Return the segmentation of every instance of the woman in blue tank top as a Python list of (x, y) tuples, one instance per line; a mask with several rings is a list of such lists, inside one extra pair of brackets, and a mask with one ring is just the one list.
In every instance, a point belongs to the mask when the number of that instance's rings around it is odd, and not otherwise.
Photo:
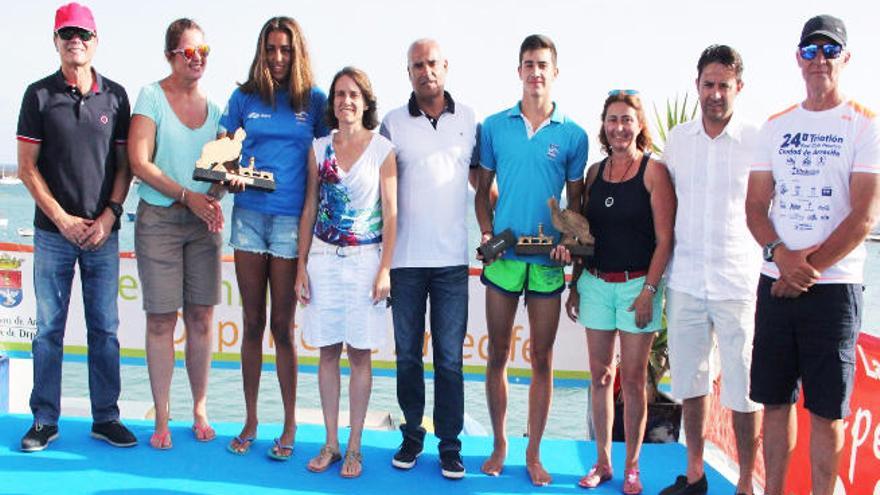
[(636, 494), (642, 491), (638, 463), (646, 420), (646, 372), (648, 358), (655, 333), (661, 326), (662, 293), (657, 290), (672, 250), (675, 203), (674, 191), (666, 167), (649, 156), (651, 142), (641, 102), (635, 91), (611, 91), (605, 102), (599, 139), (608, 157), (588, 168), (583, 202), (595, 242), (595, 254), (586, 266), (575, 265), (572, 287), (565, 307), (569, 317), (582, 323), (586, 328), (592, 385), (592, 416), (598, 453), (596, 464), (578, 483), (590, 489), (612, 478), (611, 455), (611, 433), (613, 418), (613, 395), (615, 338), (620, 337), (620, 367), (625, 415), (626, 457), (623, 488), (624, 494)]

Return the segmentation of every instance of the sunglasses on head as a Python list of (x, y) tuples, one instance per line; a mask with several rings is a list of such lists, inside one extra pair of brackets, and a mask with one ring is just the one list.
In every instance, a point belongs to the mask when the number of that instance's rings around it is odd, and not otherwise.
[(97, 35), (95, 33), (81, 28), (75, 27), (64, 27), (66, 28), (59, 29), (56, 33), (62, 40), (67, 41), (71, 40), (75, 36), (79, 37), (80, 41), (87, 42)]
[(618, 95), (634, 96), (639, 94), (639, 91), (634, 89), (616, 89), (608, 91), (608, 96), (620, 96)]
[(208, 56), (210, 52), (210, 48), (208, 44), (203, 44), (198, 46), (193, 47), (179, 48), (171, 51), (172, 54), (181, 54), (187, 61), (192, 60), (197, 51), (201, 57), (204, 58)]
[(825, 59), (837, 59), (841, 54), (843, 49), (841, 45), (832, 43), (821, 45), (813, 44), (806, 45), (799, 48), (801, 57), (805, 60), (812, 60), (816, 58), (821, 49)]

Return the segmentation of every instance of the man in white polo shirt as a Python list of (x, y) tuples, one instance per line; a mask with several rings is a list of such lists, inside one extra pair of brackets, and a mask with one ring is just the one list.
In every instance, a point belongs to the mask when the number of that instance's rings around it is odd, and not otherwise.
[(668, 333), (673, 397), (683, 401), (683, 418), (687, 444), (687, 470), (660, 495), (705, 495), (709, 489), (704, 471), (703, 456), (708, 397), (712, 390), (714, 361), (711, 356), (716, 343), (721, 365), (721, 405), (731, 409), (740, 471), (736, 494), (752, 494), (752, 477), (756, 448), (759, 405), (749, 400), (749, 376), (754, 325), (755, 297), (761, 259), (760, 250), (750, 238), (745, 216), (745, 199), (757, 127), (742, 122), (734, 114), (734, 101), (743, 87), (743, 63), (739, 54), (727, 45), (711, 45), (702, 52), (697, 65), (698, 75), (696, 83), (701, 109), (700, 118), (678, 125), (671, 131), (663, 156), (673, 180), (678, 203), (675, 225), (675, 247), (669, 270), (667, 294)]
[(765, 405), (763, 428), (767, 495), (783, 494), (792, 449), (798, 436), (794, 406), (802, 386), (805, 407), (810, 413), (810, 447), (812, 494), (829, 495), (833, 494), (844, 440), (844, 419), (848, 416), (855, 369), (855, 347), (861, 323), (864, 263), (867, 255), (863, 241), (880, 215), (880, 128), (874, 113), (840, 93), (840, 75), (850, 59), (844, 22), (826, 14), (805, 22), (795, 56), (805, 82), (806, 99), (769, 118), (761, 130), (750, 176), (746, 208), (750, 231), (764, 250), (764, 264), (758, 288), (750, 398)]
[(435, 386), (433, 420), (439, 448), (442, 476), (460, 480), (465, 474), (458, 437), (463, 427), (464, 403), (462, 348), (466, 331), (468, 311), (468, 236), (466, 221), (469, 177), (476, 175), (478, 131), (473, 111), (453, 99), (444, 87), (448, 63), (435, 40), (420, 39), (409, 47), (407, 69), (413, 92), (407, 105), (388, 112), (379, 131), (395, 145), (398, 163), (398, 235), (391, 272), (391, 288), (397, 371), (397, 397), (406, 422), (401, 427), (403, 442), (391, 461), (399, 469), (411, 469), (422, 450), (426, 430), (421, 425), (425, 403), (425, 390), (422, 355), (425, 336), (426, 301), (430, 299), (430, 343), (432, 348)]

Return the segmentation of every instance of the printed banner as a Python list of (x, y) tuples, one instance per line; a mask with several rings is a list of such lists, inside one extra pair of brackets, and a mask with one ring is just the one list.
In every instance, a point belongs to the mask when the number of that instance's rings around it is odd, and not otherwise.
[[(36, 307), (33, 291), (33, 255), (31, 246), (0, 243), (0, 349), (29, 352), (31, 342), (36, 332)], [(144, 358), (145, 322), (136, 261), (131, 253), (122, 253), (120, 257), (120, 272), (118, 296), (120, 326), (118, 334), (123, 357)], [(243, 332), (240, 295), (237, 287), (234, 264), (229, 258), (222, 265), (222, 302), (215, 308), (213, 346), (215, 362), (238, 362)], [(588, 377), (586, 341), (583, 328), (562, 314), (554, 354), (555, 376), (559, 385), (584, 385)], [(472, 269), (469, 284), (470, 298), (468, 328), (463, 350), (465, 373), (471, 378), (479, 378), (485, 371), (488, 339), (485, 317), (484, 287), (479, 280), (479, 269)], [(526, 311), (521, 303), (515, 317), (508, 373), (512, 376), (530, 377), (529, 329)], [(86, 338), (80, 281), (76, 276), (72, 288), (65, 340), (65, 354), (85, 354)], [(389, 311), (385, 346), (373, 352), (374, 368), (394, 368), (393, 330)], [(295, 324), (296, 344), (301, 363), (312, 366), (317, 363), (318, 349), (306, 345), (301, 339), (302, 309), (298, 307)], [(265, 362), (274, 362), (273, 342), (268, 328), (264, 337)], [(182, 354), (185, 340), (182, 319), (179, 319), (175, 335), (175, 349)], [(431, 363), (430, 327), (426, 323), (426, 336), (423, 349), (426, 363)]]
[[(845, 442), (834, 490), (835, 495), (880, 495), (880, 338), (863, 334), (859, 338), (856, 350), (856, 375), (854, 392), (851, 403), (851, 414), (844, 422)], [(809, 412), (803, 408), (802, 394), (797, 409), (798, 421), (798, 440), (793, 454), (785, 491), (786, 495), (810, 495), (812, 487), (811, 483), (809, 453)]]
[[(880, 495), (880, 338), (863, 333), (859, 338), (856, 350), (856, 375), (851, 406), (852, 415), (844, 421), (845, 443), (835, 486), (834, 495)], [(796, 447), (793, 452), (785, 490), (785, 495), (809, 495), (812, 491), (809, 446), (810, 413), (803, 407), (803, 393), (797, 405), (798, 434)], [(718, 418), (707, 425), (707, 439), (717, 446), (735, 463), (737, 459), (735, 438), (731, 423), (731, 412), (720, 405), (718, 381), (710, 398), (710, 417)], [(764, 485), (765, 473), (762, 453), (760, 448), (756, 460), (755, 478), (760, 485)]]

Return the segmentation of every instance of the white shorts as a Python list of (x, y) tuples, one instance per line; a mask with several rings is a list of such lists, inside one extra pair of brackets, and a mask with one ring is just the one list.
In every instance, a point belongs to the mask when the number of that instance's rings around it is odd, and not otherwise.
[(671, 371), (672, 397), (681, 400), (708, 395), (712, 390), (712, 383), (717, 373), (713, 352), (717, 352), (720, 359), (721, 377), (720, 401), (723, 406), (738, 412), (753, 412), (761, 409), (760, 405), (749, 399), (749, 380), (754, 332), (755, 299), (715, 301), (697, 298), (686, 293), (667, 288), (667, 312), (669, 355)]
[(373, 305), (371, 295), (381, 256), (380, 244), (340, 248), (326, 243), (315, 237), (312, 242), (307, 265), (311, 302), (304, 308), (303, 337), (306, 344), (313, 347), (321, 347), (342, 343), (357, 349), (376, 349), (383, 345), (388, 328), (387, 321), (387, 310), (385, 302)]

